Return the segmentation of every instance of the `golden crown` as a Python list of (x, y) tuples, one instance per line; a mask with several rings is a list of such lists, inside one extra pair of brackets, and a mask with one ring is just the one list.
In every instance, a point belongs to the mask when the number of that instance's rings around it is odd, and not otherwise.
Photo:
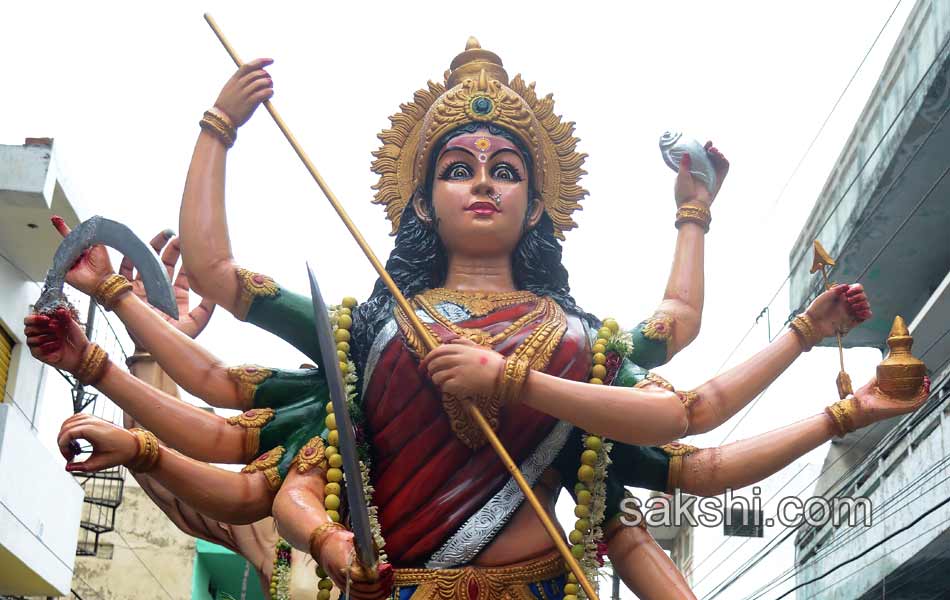
[(460, 126), (471, 123), (485, 123), (502, 127), (520, 139), (532, 154), (534, 185), (554, 226), (556, 237), (564, 239), (563, 232), (577, 226), (571, 216), (588, 192), (577, 183), (585, 172), (581, 167), (587, 155), (575, 151), (578, 140), (574, 135), (574, 123), (564, 121), (554, 113), (553, 95), (538, 98), (534, 83), (526, 84), (518, 74), (510, 82), (500, 59), (495, 53), (482, 49), (475, 38), (469, 38), (466, 49), (453, 60), (442, 85), (429, 81), (427, 88), (416, 92), (412, 101), (400, 106), (401, 111), (390, 117), (392, 126), (378, 135), (383, 144), (373, 155), (372, 170), (380, 176), (373, 203), (385, 205), (395, 235), (406, 206), (419, 186), (425, 182), (433, 146), (444, 135)]

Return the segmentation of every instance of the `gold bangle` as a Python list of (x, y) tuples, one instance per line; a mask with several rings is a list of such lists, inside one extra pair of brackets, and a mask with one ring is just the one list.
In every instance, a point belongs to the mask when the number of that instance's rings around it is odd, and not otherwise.
[(159, 451), (160, 447), (157, 437), (149, 431), (139, 428), (134, 428), (129, 431), (134, 434), (138, 443), (138, 451), (135, 457), (126, 464), (127, 468), (134, 473), (142, 473), (150, 471), (157, 465), (160, 455)]
[(75, 374), (76, 379), (83, 385), (96, 385), (102, 378), (109, 365), (108, 355), (97, 343), (89, 343), (82, 356), (78, 367)]
[(790, 322), (789, 327), (798, 334), (801, 345), (804, 352), (808, 352), (818, 343), (823, 339), (815, 327), (810, 317), (807, 314), (803, 313), (798, 315)]
[(202, 129), (211, 133), (217, 137), (227, 148), (231, 148), (235, 143), (237, 134), (236, 130), (231, 123), (230, 119), (222, 118), (217, 110), (212, 109), (205, 112), (199, 124)]
[(234, 131), (237, 129), (232, 119), (222, 110), (215, 106), (213, 106), (205, 112), (209, 113), (227, 127), (229, 130)]
[(320, 558), (319, 554), (326, 537), (337, 531), (346, 531), (346, 527), (337, 522), (330, 521), (315, 528), (309, 537), (309, 546), (311, 556), (320, 563)]
[(690, 222), (695, 223), (703, 227), (704, 232), (708, 233), (711, 221), (711, 213), (707, 207), (697, 204), (684, 204), (677, 209), (676, 216), (675, 225), (677, 229), (684, 223)]
[(93, 296), (96, 300), (106, 311), (112, 311), (119, 297), (133, 289), (131, 283), (126, 277), (117, 274), (113, 274), (98, 284), (93, 292)]
[(825, 412), (832, 420), (837, 433), (838, 437), (843, 437), (847, 434), (856, 430), (853, 417), (856, 411), (856, 408), (853, 396), (843, 400), (840, 400), (825, 408)]
[(530, 370), (528, 359), (514, 354), (506, 358), (500, 379), (496, 386), (496, 394), (499, 403), (499, 407), (509, 405), (519, 405), (521, 392), (527, 377)]

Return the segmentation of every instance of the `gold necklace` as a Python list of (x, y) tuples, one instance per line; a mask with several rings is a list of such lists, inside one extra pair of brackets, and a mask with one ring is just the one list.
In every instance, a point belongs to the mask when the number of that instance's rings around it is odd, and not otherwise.
[[(551, 314), (553, 301), (548, 298), (541, 298), (533, 309), (513, 322), (500, 333), (493, 335), (480, 328), (465, 328), (459, 326), (446, 317), (432, 305), (426, 297), (420, 295), (414, 298), (414, 302), (426, 312), (433, 320), (460, 337), (464, 337), (482, 346), (492, 347), (503, 341), (543, 314)], [(533, 298), (538, 299), (532, 293)], [(427, 326), (431, 332), (431, 327)]]
[[(417, 296), (412, 302), (424, 310), (436, 321), (454, 333), (490, 347), (502, 341), (540, 317), (540, 323), (511, 353), (529, 369), (544, 370), (567, 329), (567, 317), (558, 304), (548, 297), (540, 297), (537, 306), (514, 322), (502, 332), (493, 336), (480, 329), (462, 328), (445, 318), (424, 298)], [(485, 437), (469, 416), (458, 398), (450, 394), (442, 394), (442, 403), (454, 433), (468, 448), (476, 449), (485, 443)], [(397, 307), (394, 312), (397, 323), (409, 348), (419, 357), (425, 355), (425, 347), (404, 313)], [(480, 409), (493, 431), (498, 429), (501, 404), (496, 396), (477, 396), (469, 399)], [(424, 324), (435, 339), (439, 339), (429, 324)]]
[(534, 300), (539, 297), (530, 291), (496, 292), (461, 291), (442, 288), (435, 288), (423, 292), (419, 295), (435, 306), (441, 302), (449, 302), (465, 308), (473, 316), (484, 316), (496, 310), (509, 306)]

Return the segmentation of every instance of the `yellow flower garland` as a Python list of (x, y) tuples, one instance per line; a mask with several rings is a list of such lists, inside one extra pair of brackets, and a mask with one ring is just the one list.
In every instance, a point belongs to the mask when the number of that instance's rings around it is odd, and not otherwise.
[[(343, 478), (342, 457), (337, 448), (339, 437), (333, 405), (329, 402), (326, 407), (327, 414), (325, 421), (328, 432), (327, 438), (328, 444), (324, 450), (328, 465), (326, 479), (324, 505), (327, 514), (333, 522), (339, 523), (341, 519), (339, 512), (341, 504)], [(345, 297), (332, 318), (336, 327), (334, 331), (341, 374), (346, 379), (351, 372), (353, 363), (350, 358), (350, 329), (352, 325), (351, 311), (358, 304), (354, 297)], [(332, 581), (322, 566), (317, 565), (316, 572), (319, 578), (317, 600), (329, 600), (333, 586)]]
[[(577, 518), (574, 528), (569, 534), (572, 554), (580, 561), (589, 581), (597, 588), (597, 543), (602, 537), (600, 526), (604, 516), (606, 470), (609, 460), (610, 443), (598, 436), (586, 434), (582, 437), (585, 444), (580, 456), (580, 464), (577, 474), (578, 482), (575, 486), (576, 505), (574, 513)], [(607, 375), (607, 349), (609, 340), (621, 333), (617, 320), (609, 318), (604, 320), (592, 348), (592, 364), (589, 383), (603, 386)], [(573, 573), (568, 573), (564, 593), (564, 600), (575, 600), (585, 597)]]
[[(574, 556), (581, 561), (589, 580), (596, 585), (597, 577), (597, 542), (602, 536), (600, 525), (604, 515), (605, 478), (610, 443), (597, 436), (585, 434), (575, 493), (577, 498), (575, 527), (568, 536)], [(326, 512), (333, 522), (339, 522), (343, 475), (342, 458), (337, 449), (338, 433), (332, 404), (328, 404), (326, 421), (328, 445), (324, 451), (330, 466), (327, 471), (324, 503)], [(335, 336), (341, 372), (345, 378), (353, 368), (350, 356), (350, 329), (352, 325), (351, 310), (358, 304), (354, 298), (346, 297), (335, 313)], [(602, 386), (607, 374), (606, 361), (608, 339), (619, 335), (619, 324), (613, 318), (604, 320), (592, 349), (592, 365), (589, 383)], [(318, 564), (315, 571), (320, 578), (317, 600), (329, 600), (333, 585), (324, 569)], [(568, 573), (564, 600), (575, 600), (585, 597), (573, 573)]]

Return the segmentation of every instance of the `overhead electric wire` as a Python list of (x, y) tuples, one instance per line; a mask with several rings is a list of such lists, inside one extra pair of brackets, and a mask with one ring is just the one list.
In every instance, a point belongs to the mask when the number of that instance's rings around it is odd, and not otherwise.
[[(761, 549), (736, 569), (732, 574), (717, 585), (713, 592), (704, 598), (710, 600), (718, 595), (762, 560), (801, 527), (800, 524), (794, 527), (787, 527), (778, 533)], [(828, 487), (829, 490), (836, 489), (845, 478), (849, 476), (849, 481), (838, 489), (848, 489), (860, 475), (862, 465), (869, 463), (876, 459), (882, 448), (886, 446), (890, 436), (898, 428), (895, 428), (879, 443), (876, 450), (867, 456), (853, 469), (845, 472)], [(831, 468), (839, 460), (859, 446), (860, 444), (880, 423), (876, 423), (830, 465), (800, 491), (799, 496), (813, 483)]]
[(126, 546), (132, 553), (138, 561), (158, 584), (161, 589), (170, 600), (174, 600), (173, 597), (154, 573), (131, 545), (124, 537), (122, 533), (118, 528), (115, 532), (126, 545)]
[[(843, 200), (875, 154), (901, 115), (940, 56), (950, 43), (950, 36), (908, 97), (903, 106), (875, 146), (850, 183), (822, 224), (818, 231), (822, 231), (841, 205)], [(936, 131), (950, 111), (949, 106), (941, 116), (902, 167), (901, 172), (894, 177), (891, 183), (872, 208), (866, 212), (865, 218), (873, 216), (882, 205), (884, 200), (894, 188), (903, 174), (916, 158), (918, 154)], [(721, 441), (720, 446), (728, 439), (758, 404), (771, 385), (770, 383), (753, 401)], [(928, 194), (924, 197), (911, 214), (880, 250), (856, 280), (860, 280), (870, 267), (890, 244), (899, 232), (927, 199)], [(807, 254), (807, 248), (794, 263), (786, 277), (776, 290), (766, 306), (760, 311), (759, 316), (767, 310), (790, 279), (796, 267)], [(735, 353), (758, 323), (758, 317), (730, 352), (725, 360), (716, 372), (718, 374), (729, 360)], [(942, 175), (934, 187), (943, 179)], [(847, 241), (853, 236), (852, 232)], [(774, 337), (768, 341), (774, 341)]]
[[(811, 597), (815, 597), (837, 586), (841, 583), (889, 556), (889, 553), (884, 553), (879, 557), (866, 563), (843, 577), (813, 593)], [(950, 523), (950, 517), (933, 526), (922, 534), (925, 534)], [(914, 542), (915, 538), (911, 538), (891, 551), (896, 551)], [(886, 592), (893, 594), (897, 589), (893, 589)], [(885, 594), (883, 597), (887, 597)]]
[(896, 536), (907, 531), (912, 528), (923, 519), (950, 502), (950, 495), (920, 515), (907, 525), (893, 532), (878, 542), (857, 554), (841, 562), (832, 568), (822, 574), (807, 581), (797, 585), (774, 600), (780, 600), (795, 591), (801, 588), (821, 580), (841, 568), (861, 558)]
[[(706, 599), (710, 600), (722, 592), (756, 565), (801, 527), (801, 523), (795, 527), (787, 527), (771, 539), (762, 549), (736, 569), (731, 576), (723, 580)], [(864, 473), (863, 466), (876, 462), (884, 451), (903, 428), (906, 420), (889, 431), (870, 454), (865, 457), (859, 465), (843, 474), (829, 486), (827, 490), (845, 490), (852, 486)], [(931, 402), (926, 413), (912, 413), (909, 420), (923, 421), (949, 399), (949, 395), (939, 402)], [(829, 470), (841, 458), (859, 445), (864, 438), (880, 424), (879, 422), (873, 426), (829, 467), (823, 470), (819, 477)], [(942, 380), (934, 389), (940, 389), (947, 380)], [(849, 481), (844, 485), (837, 485), (847, 476)], [(780, 536), (784, 536), (776, 544), (772, 545)]]
[[(918, 497), (927, 494), (950, 479), (948, 475), (922, 492), (897, 506), (892, 505), (891, 502), (897, 502), (894, 497), (887, 499), (883, 505), (875, 506), (872, 510), (871, 514), (873, 522), (870, 527), (855, 527), (801, 564), (791, 567), (754, 592), (745, 600), (755, 600), (778, 587), (803, 570), (807, 564), (823, 559), (846, 544), (869, 532), (874, 528), (916, 501)], [(910, 483), (904, 486), (895, 493), (895, 497), (902, 499), (912, 491), (926, 484), (937, 476), (936, 471), (945, 470), (947, 465), (950, 461), (950, 457), (945, 457), (941, 462), (937, 463)], [(880, 515), (874, 514), (880, 509), (884, 513)]]
[[(825, 473), (852, 451), (873, 431), (877, 428), (878, 424), (877, 422), (872, 427), (867, 430), (861, 437), (829, 465), (824, 469), (801, 489), (796, 496), (800, 496)], [(769, 550), (763, 554), (763, 548), (734, 571), (732, 575), (733, 577), (741, 570), (743, 575), (749, 569), (753, 567), (772, 551)], [(726, 589), (732, 582), (726, 583), (727, 580), (723, 580), (716, 586), (711, 593), (703, 598), (707, 600), (710, 600)], [(789, 532), (778, 543), (784, 542), (798, 527), (792, 528), (786, 527), (767, 542), (765, 548), (767, 548), (780, 536), (784, 533)], [(836, 485), (840, 478), (831, 485)], [(756, 558), (758, 554), (762, 554), (760, 558)], [(712, 573), (711, 569), (707, 576)], [(706, 576), (699, 580), (701, 582)], [(716, 550), (722, 547), (722, 543), (721, 545)], [(742, 545), (748, 541), (747, 539)], [(724, 583), (726, 586), (722, 587)]]
[[(802, 465), (800, 469), (791, 477), (777, 490), (769, 498), (762, 506), (763, 509), (770, 504), (772, 500), (800, 474), (808, 465)], [(732, 538), (725, 536), (720, 545), (709, 554), (692, 569), (696, 572), (700, 567), (724, 545)], [(704, 580), (709, 573), (713, 572), (729, 558), (728, 556), (711, 568), (707, 575), (700, 578), (694, 585), (697, 586)], [(738, 547), (733, 550), (733, 553), (737, 551), (751, 539), (747, 537)]]
[(811, 151), (854, 81), (862, 68), (899, 7), (903, 0), (898, 0), (861, 60), (835, 102), (788, 178), (786, 180), (777, 196), (770, 207), (770, 211), (775, 207), (783, 196), (785, 192)]
[[(821, 233), (841, 206), (843, 201), (875, 155), (911, 102), (937, 62), (950, 44), (950, 35), (938, 51), (935, 56), (905, 101), (855, 174), (846, 188), (815, 232)], [(762, 313), (773, 303), (800, 263), (808, 254), (807, 246), (792, 264), (787, 275), (778, 286), (764, 307), (758, 314)], [(727, 356), (732, 357), (755, 326), (754, 322)], [(917, 149), (905, 165), (903, 171), (913, 161), (919, 150), (926, 144), (920, 144)], [(885, 197), (899, 178), (899, 176), (894, 178), (892, 185), (881, 197)], [(881, 204), (880, 200), (868, 215), (873, 214)], [(936, 124), (926, 138), (928, 139), (936, 129)], [(938, 124), (946, 114), (945, 110)]]
[[(821, 477), (824, 473), (828, 471), (858, 446), (863, 439), (869, 435), (878, 425), (876, 422), (872, 427), (865, 432), (860, 439), (859, 439), (847, 449), (820, 473), (803, 487), (797, 494), (799, 496)], [(714, 550), (696, 565), (693, 569), (694, 572), (716, 553), (731, 539), (727, 537)], [(698, 581), (693, 585), (696, 586), (700, 583), (714, 571), (714, 569), (712, 569)], [(747, 538), (738, 546), (740, 548), (752, 538)], [(793, 476), (786, 484), (790, 482), (794, 478)], [(771, 501), (771, 497), (770, 500), (766, 502), (766, 506)], [(721, 566), (721, 562), (715, 566)], [(782, 487), (783, 490), (785, 486)]]

